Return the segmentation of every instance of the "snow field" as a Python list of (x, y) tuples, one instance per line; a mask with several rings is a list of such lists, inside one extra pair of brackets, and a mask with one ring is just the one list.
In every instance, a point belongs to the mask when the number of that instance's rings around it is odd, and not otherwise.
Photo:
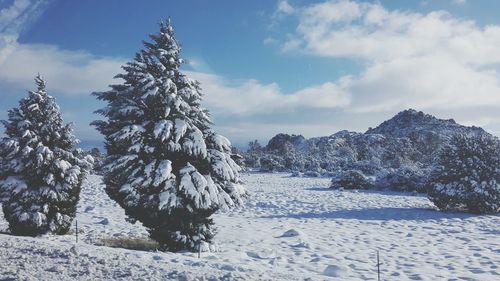
[[(267, 258), (268, 262), (280, 270), (298, 275), (302, 274), (321, 279), (333, 271), (340, 280), (376, 280), (376, 250), (381, 250), (382, 275), (385, 280), (457, 280), (491, 280), (500, 277), (497, 266), (500, 262), (499, 216), (478, 216), (456, 213), (445, 213), (436, 211), (426, 196), (391, 192), (357, 191), (336, 191), (325, 189), (330, 179), (300, 178), (289, 178), (284, 174), (254, 174), (245, 177), (252, 195), (245, 208), (234, 218), (218, 215), (217, 225), (234, 224), (242, 234), (238, 237), (233, 228), (221, 227), (218, 238), (236, 236), (238, 248), (250, 248), (249, 257), (241, 261), (251, 264), (252, 259), (264, 266), (266, 259), (256, 259), (254, 254), (272, 252), (274, 256)], [(299, 234), (281, 238), (290, 228)], [(242, 241), (242, 236), (249, 237)]]
[[(197, 253), (174, 253), (146, 252), (95, 246), (102, 238), (147, 238), (147, 231), (139, 224), (131, 224), (125, 221), (124, 211), (106, 196), (99, 176), (90, 176), (83, 187), (77, 218), (83, 232), (75, 254), (68, 250), (74, 245), (74, 235), (29, 238), (0, 235), (0, 262), (4, 265), (0, 272), (1, 278), (18, 276), (25, 280), (50, 279), (95, 279), (124, 279), (245, 280), (376, 280), (376, 250), (380, 251), (382, 280), (495, 280), (500, 278), (500, 216), (480, 216), (436, 211), (426, 196), (392, 192), (358, 191), (335, 191), (326, 189), (330, 182), (329, 178), (292, 178), (285, 174), (243, 174), (243, 179), (251, 195), (247, 200), (244, 208), (216, 214), (214, 218), (218, 233), (215, 238), (218, 252), (202, 253), (200, 260)], [(0, 220), (0, 229), (8, 228), (4, 220)]]

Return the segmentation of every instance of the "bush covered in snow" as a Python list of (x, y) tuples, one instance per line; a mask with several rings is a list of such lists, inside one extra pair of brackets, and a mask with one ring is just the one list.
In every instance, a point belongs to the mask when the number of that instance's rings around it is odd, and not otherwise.
[(310, 178), (320, 177), (321, 175), (320, 173), (313, 171), (307, 171), (303, 173), (303, 176), (306, 177), (312, 177)]
[(331, 183), (330, 188), (337, 189), (367, 189), (373, 187), (374, 181), (372, 178), (365, 175), (359, 170), (347, 170), (340, 172), (334, 176)]
[(102, 168), (104, 161), (105, 155), (103, 155), (99, 149), (100, 148), (93, 148), (89, 151), (87, 151), (87, 154), (91, 156), (94, 159), (93, 174), (102, 175)]
[(265, 155), (259, 160), (260, 166), (260, 171), (267, 172), (282, 172), (286, 170), (281, 158), (273, 155)]
[(260, 169), (266, 172), (293, 172), (292, 176), (328, 176), (333, 173), (332, 187), (337, 188), (342, 184), (344, 188), (375, 188), (402, 191), (426, 192), (426, 185), (438, 152), (449, 143), (451, 138), (456, 135), (475, 137), (482, 135), (491, 136), (481, 128), (464, 126), (456, 123), (453, 119), (444, 120), (409, 108), (401, 112), (378, 126), (363, 133), (341, 131), (329, 136), (306, 139), (299, 135), (277, 134), (263, 147), (256, 141), (250, 143), (248, 152), (244, 154), (246, 166)]
[(381, 173), (375, 182), (375, 186), (380, 189), (389, 189), (397, 191), (406, 191), (425, 192), (426, 181), (427, 179), (427, 175), (426, 171), (420, 168), (412, 166), (403, 166), (398, 169), (392, 170), (385, 173)]
[(210, 216), (219, 209), (226, 209), (242, 204), (242, 198), (246, 193), (239, 179), (239, 167), (231, 157), (231, 145), (228, 139), (215, 133), (212, 129), (208, 111), (200, 106), (202, 96), (199, 83), (186, 77), (179, 69), (183, 61), (180, 56), (180, 46), (174, 37), (174, 33), (170, 21), (160, 23), (160, 33), (149, 37), (153, 41), (144, 43), (145, 47), (137, 53), (135, 59), (123, 67), (125, 73), (117, 75), (124, 83), (112, 86), (110, 91), (95, 94), (99, 99), (107, 102), (108, 106), (97, 112), (107, 117), (108, 121), (96, 121), (92, 123), (105, 136), (107, 153), (104, 181), (108, 195), (122, 206), (132, 221), (137, 220), (149, 229), (151, 238), (159, 242), (163, 250), (176, 251), (184, 249), (193, 250), (210, 242), (214, 235), (213, 222)]
[(58, 106), (54, 99), (45, 92), (45, 81), (38, 75), (35, 80), (38, 87), (36, 91), (29, 92), (29, 96), (21, 100), (18, 107), (9, 111), (9, 121), (3, 121), (6, 137), (0, 142), (0, 194), (4, 215), (9, 224), (9, 228), (12, 233), (22, 235), (35, 235), (47, 233), (63, 234), (68, 231), (75, 216), (82, 181), (92, 165), (92, 157), (84, 157), (82, 153), (73, 149), (77, 141), (73, 135), (71, 125), (64, 125)]
[(250, 142), (249, 142), (247, 151), (244, 153), (242, 153), (243, 159), (244, 157), (243, 161), (246, 167), (255, 168), (261, 168), (260, 159), (262, 156), (263, 152), (262, 147), (258, 141), (259, 140), (255, 140)]
[(484, 135), (474, 136), (458, 135), (452, 138), (450, 144), (442, 150), (439, 156), (438, 164), (429, 183), (428, 197), (440, 210), (455, 210), (476, 213), (495, 213), (500, 212), (500, 141), (496, 138), (486, 134)]
[(344, 130), (329, 136), (306, 139), (299, 135), (278, 134), (271, 139), (266, 146), (262, 147), (256, 141), (250, 143), (248, 152), (244, 154), (246, 166), (268, 172), (280, 171), (293, 172), (297, 175), (303, 175), (307, 173), (324, 176), (341, 171), (357, 170), (366, 176), (378, 179), (374, 187), (408, 191), (425, 192), (424, 188), (429, 172), (434, 164), (437, 152), (448, 143), (451, 137), (458, 134), (473, 136), (488, 134), (482, 129), (474, 126), (469, 127), (458, 124), (452, 119), (444, 120), (409, 108), (397, 114), (392, 118), (363, 133), (352, 132)]

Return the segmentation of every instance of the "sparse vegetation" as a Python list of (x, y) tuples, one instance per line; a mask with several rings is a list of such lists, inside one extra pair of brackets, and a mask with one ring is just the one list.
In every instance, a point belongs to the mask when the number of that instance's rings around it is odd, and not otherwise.
[(135, 238), (119, 237), (114, 238), (104, 238), (100, 240), (97, 244), (98, 245), (106, 246), (107, 247), (120, 248), (132, 250), (147, 251), (155, 251), (159, 249), (161, 245), (157, 241), (147, 238)]

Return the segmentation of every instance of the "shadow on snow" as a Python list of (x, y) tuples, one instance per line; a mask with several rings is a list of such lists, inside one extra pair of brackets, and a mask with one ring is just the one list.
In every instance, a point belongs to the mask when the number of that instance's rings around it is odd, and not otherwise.
[(424, 197), (428, 196), (424, 193), (419, 193), (404, 191), (385, 190), (363, 189), (355, 189), (341, 190), (333, 189), (325, 187), (313, 187), (309, 188), (305, 188), (304, 190), (310, 191), (331, 192), (335, 192), (339, 194), (346, 193), (372, 194), (376, 194), (384, 196), (408, 196), (420, 197)]
[(391, 207), (387, 208), (375, 208), (359, 209), (339, 210), (328, 212), (316, 213), (312, 212), (306, 213), (301, 213), (282, 215), (263, 216), (260, 218), (281, 218), (304, 219), (341, 219), (364, 220), (407, 220), (416, 221), (437, 220), (458, 218), (462, 219), (479, 216), (471, 214), (451, 212), (442, 212), (434, 209), (414, 208), (404, 208)]

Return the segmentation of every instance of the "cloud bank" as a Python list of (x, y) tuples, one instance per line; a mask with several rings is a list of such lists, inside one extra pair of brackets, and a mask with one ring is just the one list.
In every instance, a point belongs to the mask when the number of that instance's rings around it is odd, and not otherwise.
[(68, 51), (59, 49), (57, 46), (38, 44), (20, 44), (16, 42), (12, 42), (8, 47), (10, 49), (0, 63), (0, 80), (14, 84), (31, 86), (34, 75), (39, 72), (47, 79), (50, 89), (59, 93), (66, 95), (87, 95), (94, 91), (105, 90), (107, 86), (113, 82), (113, 76), (121, 70), (120, 66), (127, 60), (122, 58), (98, 57), (87, 52), (83, 51)]
[(323, 2), (303, 7), (295, 7), (298, 23), (293, 33), (282, 40), (282, 50), (286, 52), (298, 52), (303, 54), (328, 58), (346, 58), (362, 62), (364, 68), (360, 73), (346, 76), (335, 82), (336, 86), (350, 97), (351, 103), (344, 108), (352, 112), (391, 112), (410, 107), (437, 113), (449, 114), (466, 123), (474, 119), (490, 120), (484, 124), (497, 133), (500, 131), (500, 107), (500, 76), (498, 71), (500, 64), (500, 26), (496, 25), (480, 26), (473, 21), (457, 18), (444, 11), (435, 11), (425, 14), (410, 11), (388, 10), (380, 4), (344, 0)]
[[(231, 81), (213, 72), (188, 71), (186, 75), (200, 81), (205, 95), (203, 105), (211, 111), (218, 130), (240, 145), (253, 138), (264, 140), (279, 132), (300, 133), (309, 136), (327, 135), (341, 129), (362, 130), (375, 125), (399, 111), (410, 107), (428, 112), (443, 118), (453, 118), (462, 123), (482, 126), (500, 136), (500, 77), (498, 71), (500, 64), (500, 25), (480, 26), (473, 21), (456, 18), (444, 11), (436, 11), (425, 14), (407, 11), (389, 10), (379, 4), (342, 0), (324, 2), (303, 6), (292, 6), (288, 1), (278, 1), (276, 12), (271, 15), (273, 21), (292, 16), (297, 23), (292, 32), (281, 38), (272, 38), (273, 42), (280, 45), (283, 52), (325, 58), (346, 58), (362, 64), (362, 71), (291, 92), (283, 92), (277, 83), (265, 84), (253, 79)], [(43, 12), (43, 1), (16, 0), (11, 6), (0, 11), (0, 88), (32, 89), (32, 78), (38, 71), (47, 78), (49, 90), (69, 99), (89, 99), (88, 93), (106, 89), (127, 59), (115, 57), (100, 57), (84, 51), (62, 50), (56, 46), (40, 44), (20, 44), (17, 40), (18, 34)], [(94, 139), (100, 136), (88, 127), (88, 121), (98, 117), (91, 114), (95, 108), (82, 104), (79, 109), (65, 108), (79, 114), (65, 114), (83, 128), (78, 129), (81, 139)], [(25, 92), (19, 91), (14, 95), (2, 94), (1, 100), (19, 99)], [(80, 113), (87, 111), (89, 115), (82, 117)]]

